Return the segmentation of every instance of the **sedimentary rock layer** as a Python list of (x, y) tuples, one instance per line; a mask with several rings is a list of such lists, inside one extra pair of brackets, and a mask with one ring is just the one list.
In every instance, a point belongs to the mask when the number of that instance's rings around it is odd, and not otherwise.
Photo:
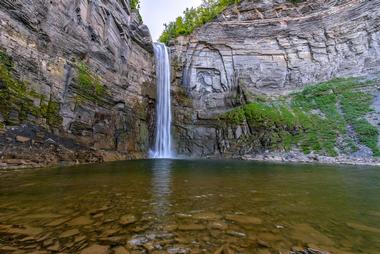
[[(35, 114), (29, 109), (26, 116), (21, 117), (21, 110), (15, 102), (9, 101), (10, 108), (0, 111), (1, 126), (6, 126), (1, 132), (0, 152), (3, 159), (10, 157), (18, 157), (17, 149), (26, 145), (14, 139), (9, 127), (21, 128), (23, 135), (33, 139), (42, 127), (41, 133), (54, 133), (56, 136), (71, 140), (79, 149), (91, 148), (92, 153), (114, 154), (118, 152), (118, 158), (133, 158), (146, 156), (149, 145), (149, 136), (148, 132), (154, 117), (148, 113), (154, 112), (154, 63), (152, 41), (148, 28), (140, 21), (139, 15), (135, 10), (131, 10), (128, 0), (97, 1), (79, 0), (50, 1), (44, 0), (0, 0), (0, 50), (13, 64), (8, 73), (24, 87), (27, 92), (19, 96), (31, 97), (33, 108), (42, 109), (47, 105), (55, 105), (54, 110), (59, 121), (51, 124), (46, 113)], [(65, 161), (58, 153), (52, 155), (53, 162)], [(33, 157), (33, 144), (28, 144), (30, 157)], [(39, 127), (28, 132), (24, 129), (30, 125)], [(44, 134), (40, 134), (39, 142), (45, 143)], [(102, 160), (105, 156), (95, 156)], [(2, 92), (6, 95), (5, 85)]]
[[(176, 74), (174, 78), (176, 86), (174, 93), (178, 99), (176, 127), (179, 152), (199, 156), (222, 154), (224, 137), (219, 137), (220, 128), (215, 116), (248, 101), (251, 95), (277, 96), (285, 95), (309, 85), (340, 77), (368, 76), (379, 71), (380, 63), (380, 1), (344, 0), (332, 1), (328, 0), (308, 1), (298, 4), (283, 0), (257, 1), (246, 0), (236, 6), (232, 6), (216, 19), (197, 30), (190, 37), (181, 37), (172, 43), (172, 57)], [(229, 133), (226, 129), (222, 133)]]

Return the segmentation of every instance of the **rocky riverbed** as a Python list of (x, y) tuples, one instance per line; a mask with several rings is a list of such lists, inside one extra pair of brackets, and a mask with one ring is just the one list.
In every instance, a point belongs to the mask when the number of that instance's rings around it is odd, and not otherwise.
[[(0, 175), (0, 253), (14, 254), (29, 253), (73, 253), (86, 254), (105, 253), (109, 254), (136, 253), (257, 253), (261, 254), (282, 253), (302, 254), (331, 253), (337, 254), (370, 253), (378, 247), (378, 236), (380, 228), (374, 221), (378, 218), (377, 203), (369, 201), (376, 199), (377, 187), (370, 182), (378, 177), (377, 171), (370, 167), (366, 170), (308, 165), (293, 166), (242, 161), (128, 161), (128, 162), (49, 169), (40, 169), (3, 171)], [(364, 192), (354, 192), (342, 199), (348, 189), (356, 189), (359, 184)], [(348, 209), (352, 203), (359, 204), (356, 209)], [(344, 186), (340, 181), (345, 174)]]

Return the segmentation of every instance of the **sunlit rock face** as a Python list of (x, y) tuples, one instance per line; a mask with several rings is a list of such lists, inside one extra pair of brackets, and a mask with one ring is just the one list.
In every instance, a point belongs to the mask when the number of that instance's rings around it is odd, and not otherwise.
[[(228, 134), (221, 134), (215, 116), (245, 102), (249, 95), (279, 96), (298, 90), (306, 86), (339, 77), (350, 77), (367, 75), (377, 72), (380, 66), (380, 1), (343, 0), (333, 1), (326, 0), (308, 1), (296, 5), (284, 0), (272, 0), (250, 1), (246, 0), (237, 6), (232, 6), (216, 19), (202, 27), (188, 37), (178, 38), (172, 45), (173, 65), (177, 73), (174, 78), (177, 87), (176, 96), (185, 94), (192, 102), (178, 100), (177, 115), (177, 142), (180, 152), (197, 156), (216, 155), (223, 154), (224, 140), (235, 137), (233, 131), (221, 131)], [(238, 131), (239, 136), (245, 129)]]
[[(149, 130), (155, 117), (149, 114), (154, 111), (155, 76), (152, 40), (148, 28), (141, 22), (137, 12), (130, 10), (129, 0), (95, 1), (60, 0), (56, 1), (38, 0), (20, 1), (0, 0), (0, 49), (13, 59), (15, 67), (12, 73), (14, 77), (27, 83), (28, 88), (48, 99), (59, 103), (59, 114), (62, 118), (62, 123), (58, 126), (49, 126), (43, 118), (31, 116), (24, 120), (13, 119), (12, 124), (17, 126), (26, 123), (39, 126), (48, 132), (53, 132), (94, 151), (119, 151), (118, 156), (109, 158), (133, 158), (146, 156), (149, 146)], [(94, 80), (104, 87), (81, 87), (78, 68), (81, 64)], [(90, 96), (85, 89), (93, 89), (96, 96)], [(39, 106), (40, 101), (36, 100), (35, 104)], [(0, 119), (8, 117), (0, 115)]]

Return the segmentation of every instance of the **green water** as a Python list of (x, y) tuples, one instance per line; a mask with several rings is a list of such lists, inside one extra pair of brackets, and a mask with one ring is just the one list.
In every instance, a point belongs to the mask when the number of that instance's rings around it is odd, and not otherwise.
[[(61, 168), (4, 172), (0, 173), (0, 253), (29, 253), (36, 250), (43, 250), (47, 253), (79, 253), (94, 244), (103, 245), (112, 250), (119, 246), (123, 246), (133, 253), (213, 253), (224, 244), (236, 253), (288, 253), (291, 249), (316, 248), (334, 253), (380, 253), (380, 169), (372, 167), (330, 166), (276, 164), (232, 161), (145, 160)], [(132, 220), (122, 225), (120, 219), (124, 214)]]

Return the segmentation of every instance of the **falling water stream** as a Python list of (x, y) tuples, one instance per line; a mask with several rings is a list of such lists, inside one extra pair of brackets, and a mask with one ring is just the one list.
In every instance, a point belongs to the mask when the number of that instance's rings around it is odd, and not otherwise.
[(155, 43), (154, 46), (156, 62), (157, 90), (156, 118), (156, 124), (155, 143), (153, 151), (151, 151), (150, 156), (152, 158), (172, 158), (171, 145), (171, 109), (170, 86), (170, 70), (169, 51), (167, 47), (163, 44), (159, 43)]

